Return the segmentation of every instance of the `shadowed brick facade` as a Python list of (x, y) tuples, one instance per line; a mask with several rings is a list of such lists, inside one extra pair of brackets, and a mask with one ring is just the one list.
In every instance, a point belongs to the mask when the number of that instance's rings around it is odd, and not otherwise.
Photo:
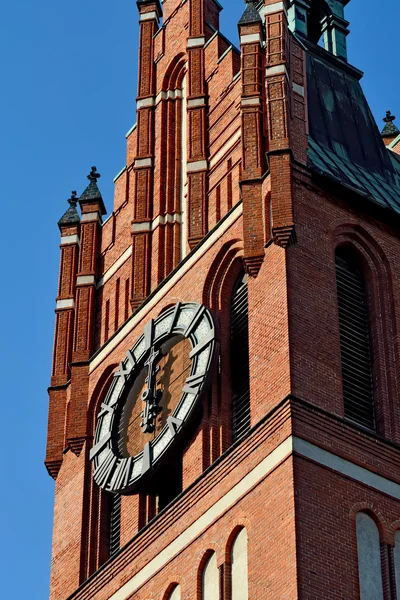
[[(247, 533), (248, 599), (359, 599), (360, 595), (356, 517), (361, 512), (371, 516), (379, 530), (383, 600), (400, 598), (395, 532), (400, 528), (400, 241), (400, 134), (390, 117), (381, 138), (359, 84), (362, 74), (346, 61), (347, 24), (342, 13), (347, 1), (297, 0), (247, 2), (239, 25), (240, 49), (235, 48), (219, 31), (220, 4), (213, 0), (151, 0), (137, 0), (140, 25), (137, 122), (127, 135), (126, 165), (116, 178), (113, 211), (107, 219), (96, 168), (91, 169), (88, 186), (78, 199), (74, 193), (60, 222), (61, 254), (50, 399), (46, 467), (56, 482), (50, 600), (168, 600), (178, 584), (182, 600), (202, 600), (203, 569), (215, 552), (219, 583), (218, 600), (246, 599), (232, 591), (232, 549), (237, 533), (244, 527)], [(220, 351), (209, 390), (202, 398), (202, 414), (182, 452), (182, 492), (161, 511), (153, 495), (141, 492), (121, 497), (119, 551), (109, 557), (111, 495), (94, 484), (89, 457), (100, 407), (116, 370), (149, 321), (177, 302), (198, 302), (210, 309), (218, 325)], [(345, 416), (335, 250), (346, 247), (358, 256), (365, 281), (371, 347), (375, 429), (370, 431)], [(251, 429), (233, 445), (231, 356), (238, 351), (231, 343), (231, 297), (242, 271), (247, 274)], [(316, 45), (322, 34), (326, 49)]]

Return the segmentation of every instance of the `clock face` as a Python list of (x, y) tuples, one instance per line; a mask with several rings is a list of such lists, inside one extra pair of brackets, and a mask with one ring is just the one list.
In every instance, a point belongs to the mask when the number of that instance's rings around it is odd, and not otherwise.
[(116, 493), (126, 493), (134, 491), (149, 474), (162, 462), (168, 451), (187, 428), (199, 404), (199, 399), (208, 385), (217, 346), (214, 323), (211, 313), (204, 307), (195, 303), (178, 303), (147, 324), (144, 333), (126, 355), (114, 377), (98, 416), (94, 445), (89, 456), (94, 463), (94, 479), (103, 489)]

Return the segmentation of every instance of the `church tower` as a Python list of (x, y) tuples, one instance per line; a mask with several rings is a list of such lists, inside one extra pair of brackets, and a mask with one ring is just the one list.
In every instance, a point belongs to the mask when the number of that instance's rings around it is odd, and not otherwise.
[(247, 0), (238, 27), (241, 48), (236, 48), (219, 30), (220, 3), (213, 0), (137, 0), (140, 35), (136, 125), (127, 133), (126, 164), (116, 178), (113, 211), (107, 219), (97, 167), (91, 167), (86, 188), (79, 197), (75, 191), (59, 224), (61, 256), (51, 381), (46, 469), (56, 481), (50, 600), (358, 600), (400, 599), (400, 133), (389, 111), (380, 134), (360, 86), (361, 72), (347, 61), (345, 7), (349, 0)]

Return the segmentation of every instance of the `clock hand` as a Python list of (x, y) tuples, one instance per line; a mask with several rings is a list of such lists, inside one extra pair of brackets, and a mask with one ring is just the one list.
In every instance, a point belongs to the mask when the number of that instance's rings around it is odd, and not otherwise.
[(156, 380), (156, 375), (159, 370), (159, 366), (155, 367), (156, 361), (159, 357), (160, 353), (159, 351), (155, 351), (154, 346), (152, 346), (149, 357), (145, 363), (148, 368), (148, 374), (146, 379), (147, 387), (143, 392), (141, 398), (145, 404), (142, 416), (141, 428), (144, 433), (151, 433), (155, 430), (154, 420), (158, 413), (161, 409), (158, 405), (161, 399), (162, 394), (161, 394), (160, 390), (155, 390)]

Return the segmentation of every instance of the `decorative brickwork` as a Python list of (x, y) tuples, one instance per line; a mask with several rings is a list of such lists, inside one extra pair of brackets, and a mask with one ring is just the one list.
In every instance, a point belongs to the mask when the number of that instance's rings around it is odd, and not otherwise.
[[(363, 125), (368, 157), (359, 151), (360, 139), (329, 138), (327, 111), (349, 118), (335, 101), (336, 87), (349, 111), (356, 96), (364, 107), (357, 69), (315, 44), (317, 8), (325, 11), (331, 2), (248, 1), (239, 24), (240, 52), (218, 31), (220, 6), (216, 0), (138, 0), (140, 30), (137, 123), (127, 134), (126, 164), (116, 178), (113, 212), (103, 224), (105, 210), (95, 167), (79, 200), (74, 193), (60, 222), (61, 252), (50, 397), (46, 467), (56, 482), (50, 600), (155, 600), (203, 598), (202, 571), (213, 552), (221, 600), (233, 600), (232, 546), (240, 530), (247, 530), (248, 599), (315, 598), (330, 600), (359, 598), (356, 515), (365, 511), (379, 527), (384, 600), (396, 597), (394, 541), (400, 526), (400, 335), (399, 211), (394, 203), (399, 146), (394, 138), (386, 148), (375, 126)], [(214, 365), (207, 374), (208, 385), (186, 434), (157, 471), (151, 472), (151, 453), (144, 450), (139, 492), (121, 496), (119, 551), (109, 558), (111, 496), (95, 484), (90, 456), (94, 441), (124, 453), (123, 421), (108, 400), (129, 362), (128, 353), (146, 330), (145, 340), (151, 339), (152, 321), (166, 310), (189, 301), (210, 309), (220, 348)], [(340, 332), (334, 252), (348, 245), (358, 256), (366, 282), (376, 433), (359, 426), (344, 412)], [(231, 301), (236, 282), (244, 273), (247, 284), (250, 430), (233, 444), (232, 370), (238, 353), (231, 338)], [(326, 20), (327, 42), (343, 33), (343, 21)], [(151, 367), (128, 396), (130, 402), (140, 388), (150, 394)], [(96, 436), (96, 422), (108, 414), (110, 439)], [(110, 420), (118, 419), (118, 435)], [(330, 88), (332, 73), (340, 74)], [(124, 412), (122, 395), (117, 406)]]

